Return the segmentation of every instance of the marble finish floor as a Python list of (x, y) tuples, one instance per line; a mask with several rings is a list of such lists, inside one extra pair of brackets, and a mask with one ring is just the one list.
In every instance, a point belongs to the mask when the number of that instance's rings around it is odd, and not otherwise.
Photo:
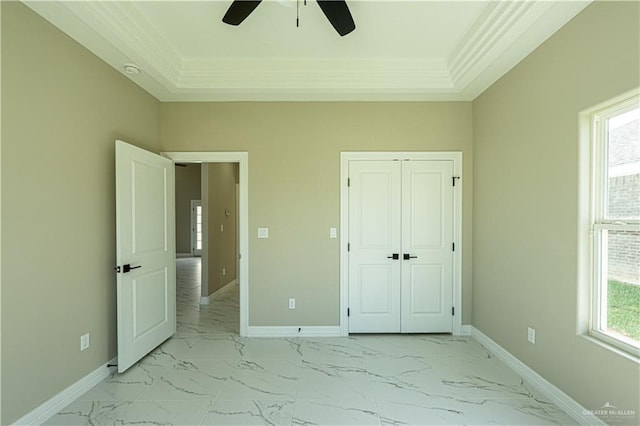
[(492, 355), (472, 338), (441, 335), (362, 335), (338, 338), (242, 338), (238, 336), (239, 314), (237, 285), (208, 305), (199, 305), (199, 259), (178, 259), (177, 334), (122, 375), (115, 374), (79, 398), (46, 423), (64, 425), (119, 425), (136, 424), (169, 425), (423, 425), (494, 424), (519, 425), (576, 424), (573, 420)]

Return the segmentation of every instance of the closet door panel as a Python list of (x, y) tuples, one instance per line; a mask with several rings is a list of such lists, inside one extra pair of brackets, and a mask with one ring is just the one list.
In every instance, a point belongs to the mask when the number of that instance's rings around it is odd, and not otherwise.
[(407, 161), (402, 164), (402, 246), (403, 257), (401, 276), (401, 331), (406, 333), (429, 332), (451, 332), (453, 324), (451, 311), (453, 304), (453, 190), (452, 182), (453, 170), (453, 161)]

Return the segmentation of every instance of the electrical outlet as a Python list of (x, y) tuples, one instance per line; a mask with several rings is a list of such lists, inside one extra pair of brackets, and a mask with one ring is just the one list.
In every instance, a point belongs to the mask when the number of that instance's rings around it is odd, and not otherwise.
[(290, 298), (289, 301), (289, 309), (295, 309), (295, 300), (294, 298)]
[(80, 337), (80, 350), (83, 351), (89, 348), (90, 344), (90, 335), (88, 332)]
[(222, 270), (222, 275), (225, 276), (226, 274), (226, 268), (223, 267)]
[(528, 329), (527, 338), (530, 343), (535, 344), (535, 329), (528, 327)]

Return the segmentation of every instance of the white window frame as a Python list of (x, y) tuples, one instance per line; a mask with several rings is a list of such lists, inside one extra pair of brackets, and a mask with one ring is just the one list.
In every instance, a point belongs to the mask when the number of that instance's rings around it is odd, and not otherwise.
[(633, 343), (632, 339), (602, 330), (601, 324), (607, 324), (607, 297), (606, 292), (602, 291), (602, 284), (607, 279), (608, 273), (606, 263), (602, 261), (603, 254), (607, 252), (607, 231), (640, 231), (640, 220), (626, 220), (610, 219), (606, 218), (608, 194), (608, 157), (607, 136), (608, 130), (606, 124), (608, 119), (639, 107), (640, 99), (640, 94), (635, 93), (622, 99), (618, 98), (603, 105), (589, 115), (590, 123), (590, 159), (590, 224), (589, 229), (591, 246), (590, 277), (590, 310), (588, 332), (590, 336), (636, 357), (640, 357), (640, 348)]
[[(192, 255), (198, 257), (202, 255), (202, 248), (198, 249), (197, 246), (197, 238), (198, 234), (197, 227), (197, 207), (202, 208), (202, 200), (191, 200), (191, 251)], [(201, 240), (203, 244), (202, 236), (203, 232), (201, 227)], [(201, 221), (203, 216), (201, 213)]]

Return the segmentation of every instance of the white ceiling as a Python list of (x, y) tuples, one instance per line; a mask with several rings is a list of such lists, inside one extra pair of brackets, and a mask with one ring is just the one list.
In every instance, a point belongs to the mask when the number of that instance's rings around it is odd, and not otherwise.
[(229, 26), (221, 21), (231, 1), (158, 1), (24, 1), (28, 6), (124, 74), (123, 64), (136, 64), (143, 72), (130, 78), (161, 101), (313, 100), (472, 100), (589, 4), (590, 0), (558, 1), (401, 1), (347, 0), (357, 29), (343, 38), (337, 34), (314, 0), (300, 0), (300, 27), (296, 27), (296, 0), (264, 1), (239, 27)]

